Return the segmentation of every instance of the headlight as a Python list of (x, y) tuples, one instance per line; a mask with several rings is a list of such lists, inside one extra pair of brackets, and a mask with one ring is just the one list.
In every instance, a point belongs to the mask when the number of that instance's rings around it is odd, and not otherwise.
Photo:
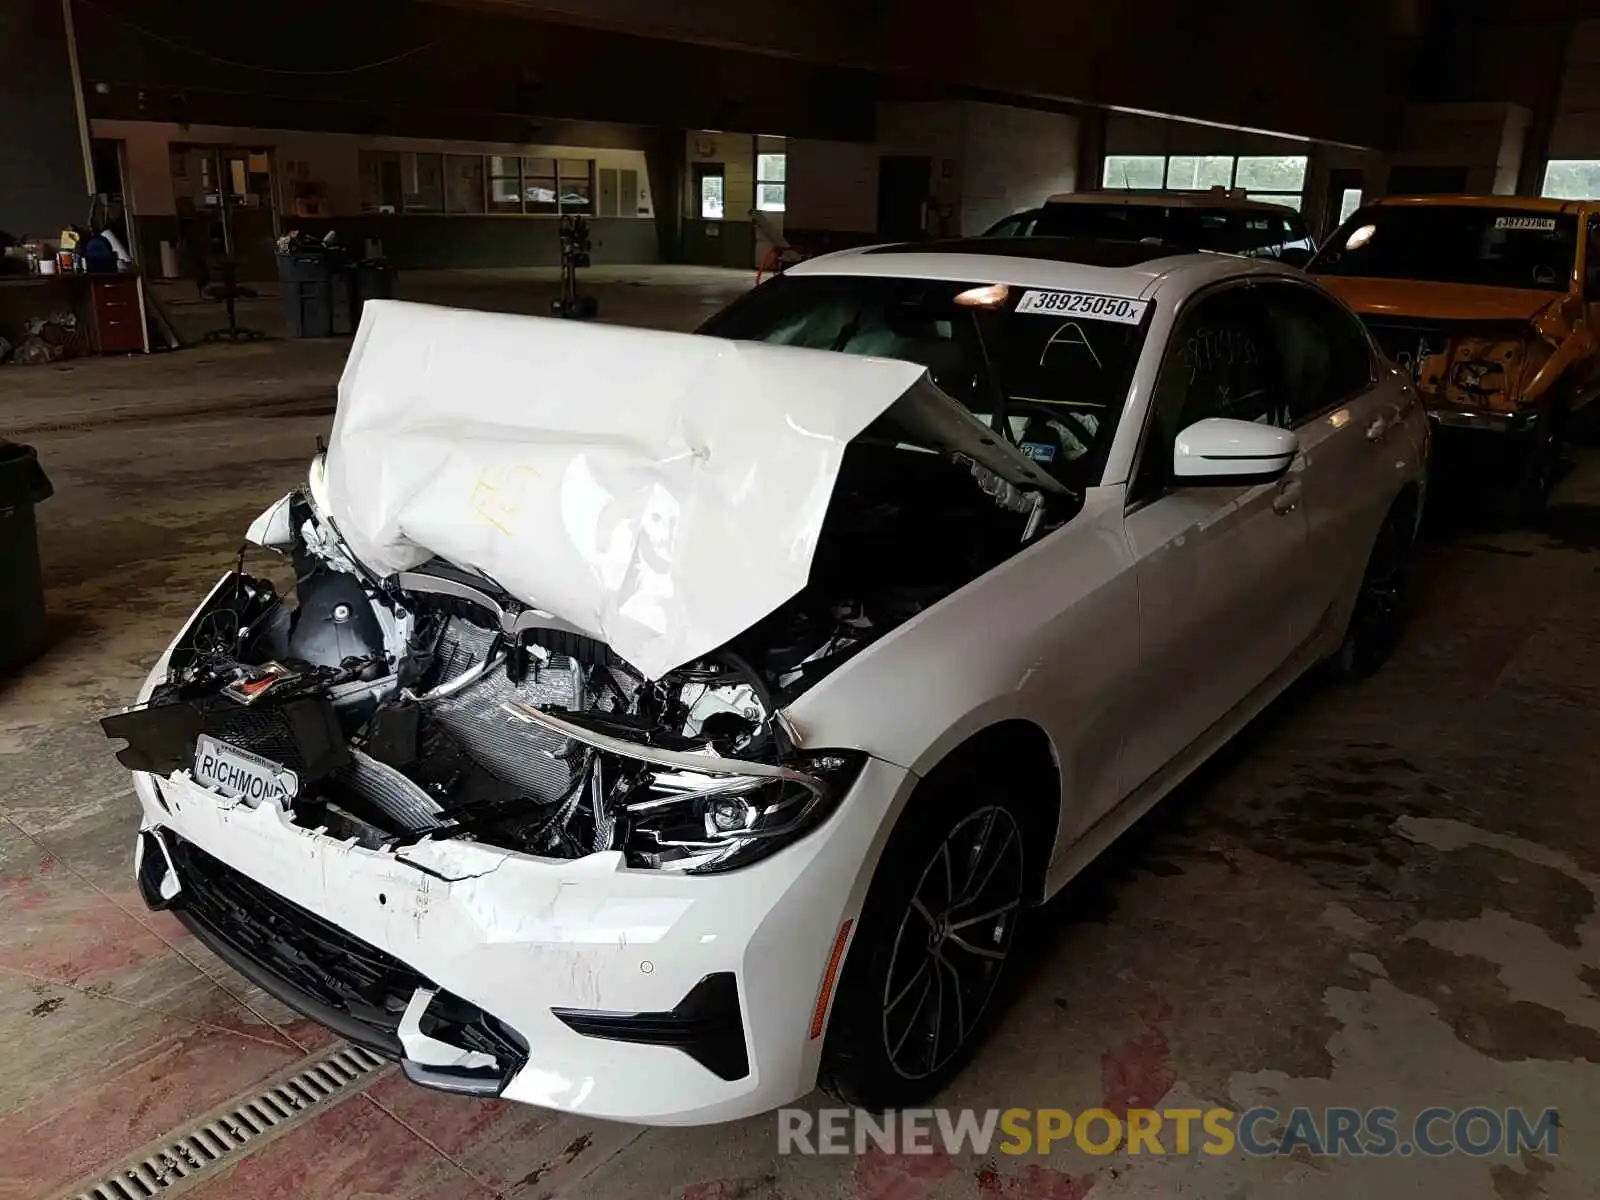
[(626, 804), (629, 858), (649, 866), (689, 873), (709, 873), (745, 866), (789, 844), (822, 823), (852, 786), (867, 757), (856, 751), (803, 752), (785, 766), (806, 779), (704, 774), (693, 771), (662, 771), (655, 774), (644, 794)]
[(331, 513), (327, 476), (326, 456), (325, 452), (316, 455), (312, 460), (308, 475), (308, 490), (313, 504), (319, 516), (326, 517)]

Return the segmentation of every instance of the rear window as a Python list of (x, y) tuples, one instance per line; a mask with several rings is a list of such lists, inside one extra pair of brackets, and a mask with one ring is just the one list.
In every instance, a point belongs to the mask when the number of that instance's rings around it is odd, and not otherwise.
[(1322, 274), (1559, 291), (1568, 289), (1575, 265), (1577, 242), (1576, 215), (1505, 208), (1431, 205), (1380, 205), (1358, 210), (1331, 238), (1309, 269)]
[(1011, 234), (1022, 232), (1032, 236), (1064, 236), (1131, 241), (1151, 241), (1180, 248), (1265, 257), (1281, 258), (1286, 249), (1308, 254), (1314, 247), (1297, 214), (1235, 208), (1145, 204), (1064, 203), (1048, 205), (1036, 212), (1008, 218), (1008, 222), (1030, 217), (1025, 229), (1008, 229)]
[(958, 304), (955, 298), (988, 283), (873, 277), (782, 275), (752, 291), (707, 322), (698, 332), (712, 336), (907, 360), (926, 366), (934, 383), (1073, 487), (1098, 481), (1148, 328), (1150, 304), (1128, 299), (1010, 286), (1004, 299), (992, 308)]

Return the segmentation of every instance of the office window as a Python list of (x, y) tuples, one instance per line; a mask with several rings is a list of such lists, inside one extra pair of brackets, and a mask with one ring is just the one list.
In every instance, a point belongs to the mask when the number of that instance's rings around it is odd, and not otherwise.
[[(361, 206), (363, 212), (443, 213), (452, 215), (501, 214), (594, 214), (596, 201), (594, 160), (530, 156), (400, 152), (361, 150), (359, 156)], [(637, 172), (630, 172), (635, 179), (632, 203), (637, 208)]]
[(756, 155), (757, 178), (756, 183), (756, 206), (758, 210), (768, 212), (784, 212), (786, 208), (786, 154), (780, 153)]
[(444, 211), (443, 158), (441, 154), (415, 153), (408, 152), (401, 156), (404, 210), (409, 213), (440, 213)]
[(478, 214), (484, 212), (484, 164), (482, 156), (449, 154), (445, 156), (446, 188), (446, 207), (448, 212), (462, 214)]
[(524, 210), (529, 213), (557, 213), (558, 185), (556, 159), (529, 156), (522, 159)]
[(1600, 160), (1552, 160), (1548, 162), (1541, 193), (1545, 197), (1568, 199), (1589, 199), (1600, 198)]
[(1129, 188), (1158, 190), (1164, 187), (1167, 166), (1165, 156), (1159, 155), (1107, 155), (1104, 160), (1103, 175), (1103, 185), (1108, 188), (1125, 189)]
[(523, 207), (522, 160), (520, 156), (489, 156), (487, 160), (489, 185), (489, 211), (497, 213), (522, 213)]
[(570, 213), (592, 215), (594, 211), (594, 164), (592, 160), (560, 160), (558, 167), (558, 183), (559, 211), (564, 214)]
[(361, 211), (365, 213), (395, 213), (401, 210), (402, 199), (400, 154), (394, 152), (361, 150), (358, 158), (361, 188)]

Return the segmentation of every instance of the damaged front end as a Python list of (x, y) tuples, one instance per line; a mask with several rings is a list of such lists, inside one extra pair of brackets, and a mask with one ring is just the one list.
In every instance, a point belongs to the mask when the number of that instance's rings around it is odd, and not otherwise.
[(299, 824), (372, 849), (397, 849), (424, 839), (470, 839), (531, 855), (563, 859), (619, 849), (631, 866), (708, 872), (747, 862), (815, 824), (838, 798), (862, 760), (857, 752), (813, 754), (797, 750), (776, 709), (768, 679), (730, 650), (648, 681), (607, 647), (512, 599), (482, 579), (439, 563), (384, 582), (360, 575), (305, 493), (287, 502), (298, 603), (290, 604), (266, 580), (235, 570), (220, 582), (168, 655), (167, 672), (141, 706), (104, 720), (105, 731), (130, 743), (118, 756), (127, 767), (162, 777), (181, 771), (226, 798), (283, 804)]
[(1383, 315), (1363, 318), (1386, 356), (1411, 373), (1432, 420), (1451, 427), (1514, 432), (1530, 427), (1547, 398), (1594, 349), (1587, 325), (1570, 314), (1564, 299), (1549, 305), (1526, 320), (1431, 320)]
[(540, 858), (571, 859), (616, 850), (630, 867), (687, 873), (714, 873), (750, 863), (807, 833), (835, 808), (865, 761), (863, 750), (800, 747), (782, 712), (787, 702), (887, 632), (1014, 552), (1041, 528), (1043, 504), (970, 462), (867, 443), (847, 453), (806, 588), (730, 643), (650, 679), (608, 646), (550, 613), (522, 602), (485, 577), (436, 560), (382, 579), (366, 570), (344, 543), (322, 505), (322, 458), (314, 462), (309, 486), (274, 505), (252, 527), (251, 538), (291, 560), (295, 582), (293, 603), (264, 578), (236, 568), (221, 580), (172, 647), (139, 706), (103, 721), (107, 736), (127, 739), (122, 764), (160, 779), (178, 774), (230, 801), (279, 804), (300, 827), (373, 850), (398, 851), (422, 841), (467, 840)]

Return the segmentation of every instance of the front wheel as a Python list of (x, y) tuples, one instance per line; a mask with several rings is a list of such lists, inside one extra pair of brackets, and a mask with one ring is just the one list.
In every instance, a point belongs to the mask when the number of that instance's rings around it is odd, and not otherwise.
[(1397, 502), (1386, 516), (1371, 551), (1344, 640), (1333, 662), (1338, 675), (1350, 681), (1367, 677), (1383, 665), (1395, 649), (1404, 624), (1406, 587), (1415, 532), (1415, 510), (1409, 501)]
[(992, 1004), (1011, 963), (1018, 924), (1031, 896), (1023, 816), (1006, 798), (979, 799), (964, 787), (942, 788), (909, 812), (886, 849), (860, 921), (834, 1008), (820, 1072), (821, 1087), (845, 1103), (876, 1110), (914, 1105), (936, 1094), (958, 1072), (980, 1040), (992, 1014)]
[(1537, 521), (1548, 508), (1552, 491), (1560, 473), (1565, 442), (1565, 412), (1560, 408), (1552, 405), (1539, 415), (1522, 450), (1524, 456), (1518, 467), (1514, 498), (1518, 517), (1525, 521)]

